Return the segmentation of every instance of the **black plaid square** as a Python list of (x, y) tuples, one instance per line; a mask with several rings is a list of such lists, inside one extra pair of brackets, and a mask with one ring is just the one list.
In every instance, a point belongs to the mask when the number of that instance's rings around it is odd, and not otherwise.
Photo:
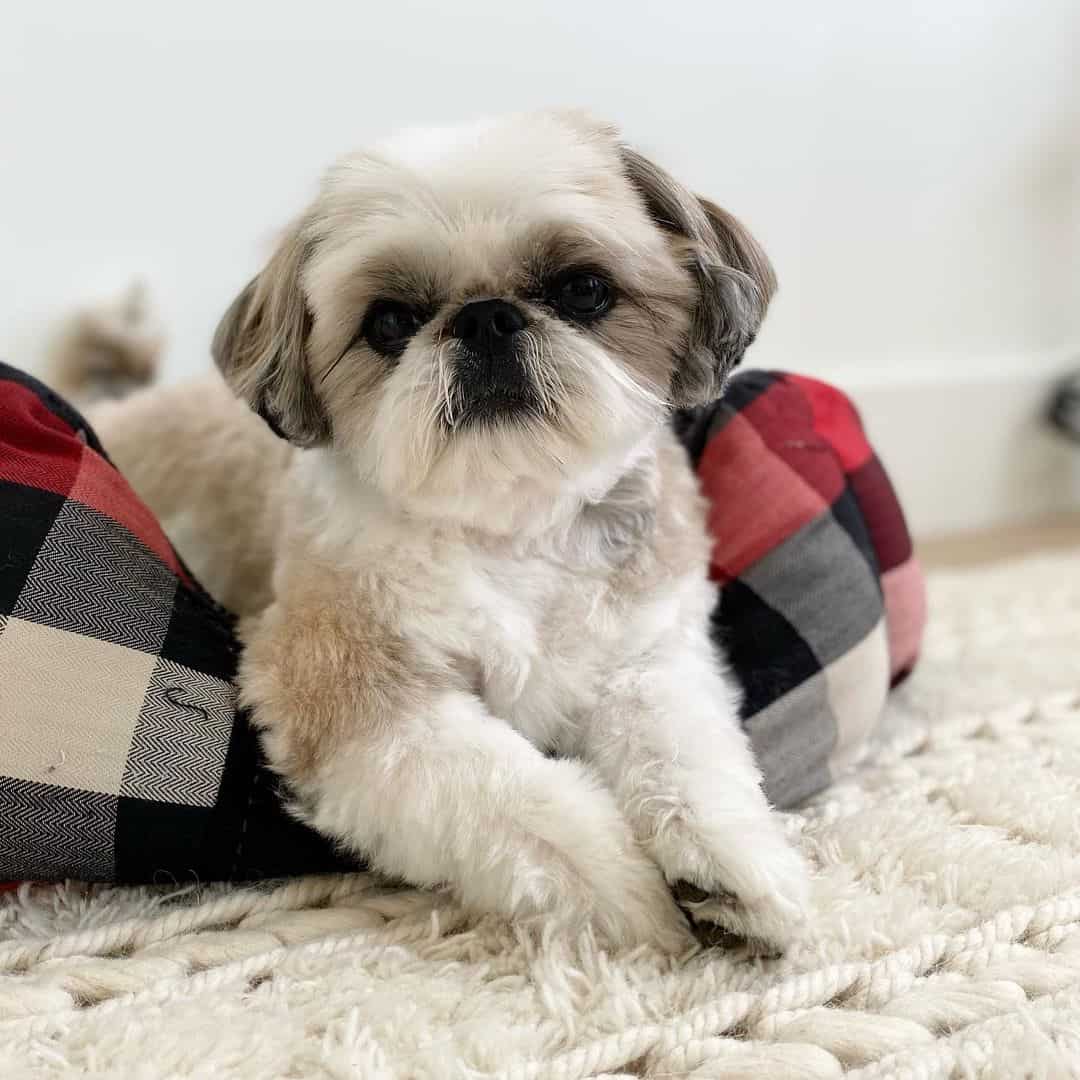
[(0, 480), (0, 509), (3, 515), (0, 531), (0, 614), (10, 614), (18, 602), (35, 560), (65, 502), (64, 496), (39, 488), (29, 487), (9, 481)]
[(57, 514), (12, 611), (13, 616), (150, 653), (157, 653), (165, 640), (177, 578), (125, 528), (95, 510), (69, 499)]
[(56, 785), (31, 782), (0, 776), (0, 879), (30, 879), (49, 880), (68, 878), (107, 882), (115, 877), (114, 840), (118, 799), (107, 794), (69, 789)]

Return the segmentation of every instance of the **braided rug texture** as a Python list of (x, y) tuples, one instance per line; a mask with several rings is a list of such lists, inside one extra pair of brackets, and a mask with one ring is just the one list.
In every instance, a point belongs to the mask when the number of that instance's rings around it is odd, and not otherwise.
[(493, 919), (470, 923), (447, 897), (386, 888), (366, 876), (311, 878), (257, 888), (23, 887), (0, 895), (0, 1077), (503, 1077), (520, 1080), (587, 1078), (1080, 1077), (1080, 556), (1079, 552), (932, 576), (930, 628), (923, 663), (892, 703), (886, 742), (874, 765), (839, 783), (788, 822), (816, 867), (814, 924), (806, 939), (781, 960), (754, 959), (736, 951), (701, 952), (672, 961), (644, 948), (623, 956)]

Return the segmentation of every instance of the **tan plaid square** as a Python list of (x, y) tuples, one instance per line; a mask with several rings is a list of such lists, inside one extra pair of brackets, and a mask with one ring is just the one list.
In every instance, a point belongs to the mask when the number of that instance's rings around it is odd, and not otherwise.
[(889, 654), (884, 616), (864, 640), (824, 669), (830, 709), (836, 723), (836, 741), (829, 758), (830, 770), (834, 778), (857, 762), (869, 749), (869, 739), (879, 723), (888, 690), (889, 670)]
[(157, 657), (133, 649), (16, 618), (9, 618), (0, 639), (0, 738), (0, 757), (4, 775), (18, 779), (114, 795), (119, 794), (132, 737)]

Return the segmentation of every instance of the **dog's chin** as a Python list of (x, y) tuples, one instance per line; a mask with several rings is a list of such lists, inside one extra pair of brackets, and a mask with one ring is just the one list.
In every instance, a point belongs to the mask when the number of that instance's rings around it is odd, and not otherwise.
[(586, 410), (547, 413), (528, 395), (516, 400), (478, 397), (460, 410), (449, 423), (445, 417), (422, 422), (421, 418), (383, 427), (376, 442), (369, 439), (349, 453), (353, 475), (411, 514), (497, 533), (526, 533), (547, 528), (578, 507), (583, 499), (598, 499), (615, 484), (640, 445), (658, 425), (630, 412), (596, 413)]

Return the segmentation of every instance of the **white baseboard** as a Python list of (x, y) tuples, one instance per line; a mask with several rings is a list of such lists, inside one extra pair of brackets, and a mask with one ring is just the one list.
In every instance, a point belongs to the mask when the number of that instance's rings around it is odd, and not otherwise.
[(960, 373), (946, 365), (890, 365), (891, 375), (860, 375), (847, 368), (821, 374), (847, 391), (855, 399), (871, 438), (898, 491), (913, 534), (922, 539), (1033, 520), (1080, 509), (1080, 448), (1052, 430), (1044, 419), (1054, 385), (1068, 369), (1080, 367), (1080, 352), (1062, 355), (997, 359), (975, 371), (969, 361)]

